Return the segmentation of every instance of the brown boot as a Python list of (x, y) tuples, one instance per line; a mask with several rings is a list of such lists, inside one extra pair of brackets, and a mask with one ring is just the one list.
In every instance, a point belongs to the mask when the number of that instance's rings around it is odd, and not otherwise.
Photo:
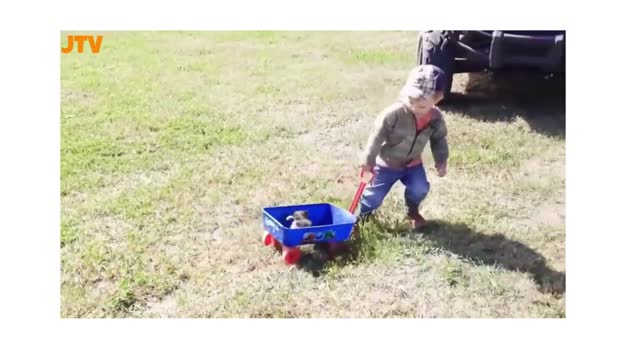
[(412, 209), (407, 212), (407, 217), (410, 222), (412, 227), (417, 230), (427, 225), (427, 221), (422, 217), (417, 209)]

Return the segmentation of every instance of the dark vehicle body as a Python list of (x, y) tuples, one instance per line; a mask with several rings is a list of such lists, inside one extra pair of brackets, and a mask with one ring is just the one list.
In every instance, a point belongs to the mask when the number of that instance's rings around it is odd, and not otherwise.
[(451, 90), (451, 85), (454, 73), (488, 72), (493, 73), (514, 71), (536, 73), (548, 78), (564, 76), (565, 68), (565, 47), (566, 35), (565, 31), (516, 31), (488, 30), (466, 31), (440, 30), (428, 30), (420, 33), (417, 50), (417, 64), (432, 64), (441, 68), (448, 76), (447, 95)]

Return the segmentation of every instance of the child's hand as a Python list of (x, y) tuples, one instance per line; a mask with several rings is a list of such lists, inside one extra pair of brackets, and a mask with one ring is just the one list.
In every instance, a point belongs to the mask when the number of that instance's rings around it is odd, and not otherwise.
[(438, 176), (440, 177), (444, 177), (446, 175), (447, 171), (447, 163), (445, 160), (445, 162), (438, 164), (436, 164), (436, 168), (438, 172)]
[(371, 181), (375, 174), (372, 166), (368, 165), (362, 165), (361, 168), (360, 173), (360, 177), (361, 181), (367, 182), (367, 183)]

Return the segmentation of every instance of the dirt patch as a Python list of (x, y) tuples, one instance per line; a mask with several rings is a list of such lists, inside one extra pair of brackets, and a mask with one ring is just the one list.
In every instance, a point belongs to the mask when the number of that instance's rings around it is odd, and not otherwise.
[(120, 218), (112, 216), (102, 216), (85, 221), (84, 225), (85, 229), (85, 233), (90, 235), (94, 240), (105, 241), (108, 247), (113, 250), (120, 251), (125, 251), (128, 245), (127, 244), (126, 237), (129, 232), (134, 230), (134, 226)]
[(177, 307), (177, 297), (175, 294), (171, 294), (158, 301), (147, 302), (147, 309), (145, 312), (146, 315), (153, 317), (153, 316), (166, 317), (171, 317), (176, 313)]
[(94, 283), (90, 289), (90, 296), (97, 299), (104, 298), (111, 292), (115, 289), (115, 284), (109, 280), (101, 279)]
[[(566, 174), (564, 158), (564, 148), (561, 152), (556, 152), (552, 157), (546, 156), (543, 158), (529, 159), (524, 161), (521, 166), (521, 173), (525, 178), (534, 180), (537, 179), (547, 179), (550, 181), (564, 180)], [(554, 150), (558, 151), (558, 149)]]

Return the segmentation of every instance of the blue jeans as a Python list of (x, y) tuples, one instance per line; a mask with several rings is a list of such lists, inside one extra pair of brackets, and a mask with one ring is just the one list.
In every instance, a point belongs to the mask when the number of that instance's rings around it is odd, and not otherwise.
[(366, 188), (360, 201), (360, 215), (368, 215), (382, 205), (384, 199), (394, 184), (399, 180), (405, 185), (405, 203), (408, 211), (417, 211), (421, 202), (425, 199), (430, 189), (430, 184), (427, 179), (426, 172), (422, 163), (411, 167), (399, 170), (383, 167), (375, 166), (374, 171), (376, 174), (372, 182)]

